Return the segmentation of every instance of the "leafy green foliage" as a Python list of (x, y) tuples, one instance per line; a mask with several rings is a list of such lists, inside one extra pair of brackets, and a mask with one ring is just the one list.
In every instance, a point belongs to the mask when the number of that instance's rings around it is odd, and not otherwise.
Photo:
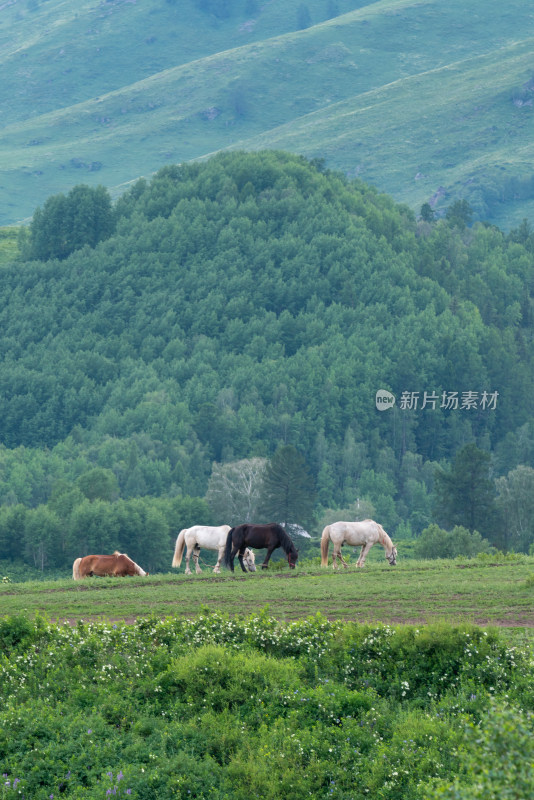
[(485, 534), (491, 533), (494, 527), (496, 490), (494, 483), (490, 478), (490, 455), (472, 443), (465, 446), (458, 451), (450, 471), (439, 469), (435, 473), (436, 495), (436, 512), (438, 520), (448, 524), (459, 524), (464, 520), (468, 529), (472, 531), (478, 530)]
[(28, 259), (46, 260), (56, 258), (61, 260), (87, 245), (94, 248), (99, 242), (108, 238), (113, 232), (115, 223), (110, 196), (106, 189), (100, 185), (94, 189), (83, 185), (77, 185), (66, 195), (56, 195), (48, 198), (43, 207), (35, 210), (30, 226), (29, 238), (24, 249), (23, 256)]
[(461, 526), (456, 526), (450, 531), (440, 529), (438, 525), (433, 524), (422, 531), (421, 535), (414, 544), (413, 553), (416, 558), (432, 559), (439, 558), (454, 558), (460, 556), (470, 557), (489, 552), (491, 548), (489, 541), (483, 538), (477, 530), (472, 532)]
[[(495, 474), (503, 476), (534, 459), (531, 323), (534, 280), (528, 230), (510, 237), (478, 223), (464, 232), (442, 220), (418, 223), (409, 211), (368, 186), (287, 153), (266, 151), (255, 153), (225, 153), (205, 162), (164, 168), (149, 181), (137, 181), (114, 205), (115, 233), (92, 248), (86, 246), (63, 259), (5, 265), (0, 272), (0, 317), (2, 321), (0, 447), (1, 554), (6, 558), (22, 558), (51, 567), (75, 557), (73, 531), (93, 531), (83, 542), (136, 550), (140, 535), (123, 533), (127, 528), (99, 502), (144, 500), (162, 537), (176, 535), (163, 505), (157, 508), (153, 501), (204, 497), (213, 467), (255, 458), (271, 459), (279, 446), (296, 447), (309, 467), (321, 508), (349, 508), (362, 499), (393, 535), (402, 523), (417, 535), (431, 523), (435, 473), (456, 478), (437, 521), (448, 528), (459, 524), (488, 536), (499, 526), (485, 502), (494, 488), (485, 462), (483, 491), (463, 493), (474, 472), (450, 468), (459, 444), (467, 441), (495, 456)], [(436, 408), (375, 410), (376, 390), (386, 385), (394, 394), (435, 392)], [(496, 407), (448, 409), (441, 401), (444, 393), (498, 392)], [(22, 509), (49, 505), (46, 533), (36, 548), (23, 536), (27, 519)], [(211, 514), (204, 503), (196, 518), (187, 513), (193, 525)], [(107, 487), (96, 485), (103, 474), (110, 478)]]
[(534, 757), (534, 716), (531, 710), (527, 711), (512, 709), (506, 706), (493, 705), (478, 725), (470, 723), (461, 757), (461, 774), (451, 783), (439, 781), (429, 797), (453, 800), (498, 800), (505, 798), (512, 800), (521, 800), (534, 794), (534, 774), (532, 768)]
[(422, 220), (426, 222), (430, 222), (434, 221), (435, 217), (435, 213), (433, 209), (429, 203), (426, 202), (422, 204), (420, 211), (420, 216)]
[(263, 477), (259, 505), (259, 513), (263, 519), (275, 520), (285, 525), (296, 524), (308, 525), (312, 518), (315, 504), (315, 495), (313, 481), (304, 458), (293, 445), (285, 445), (278, 448), (267, 466)]
[(499, 478), (496, 483), (498, 494), (497, 503), (500, 513), (502, 528), (500, 539), (504, 548), (526, 553), (534, 542), (532, 503), (534, 499), (534, 471), (531, 467), (520, 466), (509, 472), (507, 476)]
[(97, 499), (109, 501), (117, 498), (118, 490), (118, 484), (115, 474), (110, 470), (100, 468), (96, 468), (82, 474), (77, 482), (78, 487), (86, 498), (92, 501)]
[(71, 503), (72, 492), (48, 505), (42, 505), (29, 509), (21, 505), (0, 507), (0, 559), (22, 561), (42, 571), (46, 569), (70, 569), (74, 560), (80, 556), (95, 553), (125, 552), (147, 571), (167, 570), (176, 537), (181, 528), (197, 524), (210, 524), (213, 520), (205, 501), (199, 498), (181, 497), (170, 499), (144, 497), (110, 502), (96, 498), (92, 500), (74, 494), (77, 502)]
[(473, 211), (467, 200), (463, 199), (464, 200), (456, 200), (447, 210), (445, 216), (450, 225), (455, 226), (463, 230), (472, 222)]
[(57, 794), (78, 800), (110, 794), (126, 797), (250, 797), (251, 791), (263, 796), (363, 798), (369, 795), (391, 800), (422, 800), (438, 790), (451, 799), (450, 777), (459, 774), (455, 789), (476, 791), (481, 778), (487, 793), (467, 797), (498, 797), (506, 775), (518, 777), (522, 788), (530, 787), (525, 758), (531, 731), (532, 669), (528, 652), (506, 646), (498, 634), (470, 627), (391, 628), (330, 622), (319, 616), (283, 625), (264, 612), (243, 618), (203, 612), (192, 620), (144, 618), (129, 626), (101, 622), (71, 627), (10, 617), (0, 623), (0, 753), (4, 771), (3, 796), (27, 795), (40, 800)]

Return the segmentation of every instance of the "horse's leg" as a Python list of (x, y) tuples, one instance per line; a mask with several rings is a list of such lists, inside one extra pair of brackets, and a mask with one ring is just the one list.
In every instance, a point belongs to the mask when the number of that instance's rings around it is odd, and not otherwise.
[(234, 562), (238, 549), (234, 544), (232, 547), (230, 559), (230, 568), (233, 573), (234, 571)]
[(339, 553), (339, 557), (344, 567), (347, 568), (348, 566), (348, 564), (343, 557), (341, 553), (341, 549), (340, 547)]
[(187, 546), (185, 560), (186, 567), (185, 572), (185, 574), (192, 574), (191, 572), (190, 565), (191, 551), (192, 549), (189, 544)]
[(225, 545), (224, 545), (219, 548), (218, 553), (218, 558), (215, 566), (213, 570), (214, 573), (220, 573), (220, 564), (222, 560), (224, 557)]
[(341, 545), (337, 543), (334, 543), (332, 556), (333, 564), (333, 568), (334, 570), (338, 568), (338, 563), (337, 559), (341, 557)]
[(243, 557), (245, 549), (245, 547), (244, 547), (238, 551), (238, 559), (241, 566), (243, 572), (247, 572), (245, 565), (244, 567)]
[(271, 547), (267, 549), (267, 552), (264, 561), (262, 565), (262, 569), (267, 569), (268, 567), (268, 563), (273, 551), (274, 551), (275, 547)]
[(198, 574), (202, 572), (201, 568), (200, 568), (198, 563), (199, 559), (200, 549), (197, 544), (195, 547), (193, 551), (193, 559), (195, 563), (195, 570), (196, 574)]
[(372, 545), (372, 543), (368, 543), (364, 545), (363, 544), (361, 551), (360, 556), (357, 563), (357, 567), (363, 567), (365, 563), (366, 557)]

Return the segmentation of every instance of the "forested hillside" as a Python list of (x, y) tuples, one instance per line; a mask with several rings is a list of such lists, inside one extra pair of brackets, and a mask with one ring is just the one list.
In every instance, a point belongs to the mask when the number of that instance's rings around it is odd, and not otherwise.
[[(11, 263), (0, 270), (1, 369), (0, 374), (0, 498), (4, 523), (0, 540), (14, 542), (21, 506), (45, 515), (63, 551), (58, 563), (72, 554), (64, 521), (84, 499), (86, 516), (77, 520), (78, 531), (86, 530), (99, 502), (120, 499), (124, 515), (158, 497), (177, 513), (150, 506), (167, 537), (184, 525), (186, 497), (204, 497), (213, 465), (258, 457), (270, 458), (281, 444), (294, 446), (303, 456), (316, 484), (317, 508), (342, 508), (366, 498), (392, 532), (407, 524), (415, 534), (431, 521), (434, 466), (449, 467), (461, 446), (473, 442), (492, 455), (492, 476), (504, 476), (519, 465), (533, 467), (532, 297), (534, 286), (534, 239), (527, 224), (507, 235), (480, 223), (467, 227), (465, 206), (440, 222), (416, 220), (410, 211), (366, 185), (324, 169), (321, 163), (279, 152), (221, 154), (202, 164), (166, 167), (149, 182), (140, 180), (112, 206), (101, 188), (100, 242), (90, 247), (79, 226), (77, 240), (68, 230), (69, 198), (52, 198), (35, 216), (31, 235), (21, 249), (41, 258)], [(378, 412), (374, 398), (380, 388), (392, 392), (398, 401), (389, 411)], [(477, 393), (472, 405), (441, 406), (454, 393)], [(79, 485), (86, 473), (110, 479), (104, 490)], [(114, 545), (121, 523), (117, 515), (104, 543)], [(197, 506), (187, 523), (204, 521)], [(25, 557), (48, 561), (30, 547)], [(93, 232), (86, 213), (88, 242)], [(485, 391), (494, 403), (481, 402)]]

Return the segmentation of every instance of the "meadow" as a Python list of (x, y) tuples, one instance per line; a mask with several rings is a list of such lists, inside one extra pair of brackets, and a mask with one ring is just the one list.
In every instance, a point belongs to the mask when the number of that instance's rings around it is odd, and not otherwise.
[(290, 573), (281, 561), (268, 573), (214, 576), (207, 568), (201, 575), (156, 575), (145, 578), (37, 581), (0, 583), (0, 763), (3, 775), (1, 798), (96, 800), (110, 796), (148, 800), (174, 798), (317, 798), (403, 800), (525, 798), (533, 795), (534, 780), (530, 764), (534, 755), (534, 692), (532, 646), (533, 557), (493, 557), (445, 562), (408, 561), (393, 569), (372, 558), (363, 570), (324, 571), (311, 560)]
[(275, 562), (268, 571), (244, 574), (237, 570), (233, 575), (226, 570), (215, 576), (205, 564), (202, 574), (187, 576), (182, 571), (127, 579), (92, 578), (76, 583), (69, 574), (64, 579), (0, 584), (0, 606), (4, 614), (44, 615), (53, 620), (130, 620), (150, 614), (160, 617), (168, 614), (184, 618), (194, 618), (202, 608), (216, 609), (229, 614), (256, 614), (266, 607), (279, 621), (288, 622), (319, 613), (330, 619), (355, 622), (422, 623), (462, 621), (467, 623), (525, 629), (534, 628), (534, 610), (532, 603), (534, 580), (534, 559), (528, 556), (482, 555), (472, 559), (423, 561), (407, 560), (392, 569), (384, 562), (382, 553), (372, 552), (363, 571), (351, 565), (347, 570), (336, 572), (319, 568), (316, 558), (305, 561), (291, 572), (282, 561)]
[(18, 243), (18, 229), (13, 227), (0, 227), (0, 266), (14, 261), (19, 254)]
[[(112, 796), (138, 798), (321, 798), (406, 800), (529, 797), (534, 789), (532, 773), (534, 687), (532, 652), (527, 636), (511, 637), (494, 627), (484, 628), (459, 619), (495, 613), (495, 607), (508, 608), (507, 624), (532, 624), (525, 616), (514, 618), (532, 585), (532, 564), (525, 559), (517, 563), (459, 569), (460, 563), (423, 572), (419, 566), (387, 572), (379, 565), (338, 575), (303, 572), (227, 578), (203, 576), (89, 581), (69, 592), (67, 581), (3, 585), (0, 602), (15, 611), (14, 599), (26, 604), (26, 612), (0, 617), (0, 760), (3, 776), (0, 796), (49, 800), (60, 795), (77, 800)], [(464, 597), (464, 612), (443, 622), (437, 605), (425, 613), (422, 597), (436, 595), (441, 574), (441, 613), (456, 592)], [(390, 616), (393, 607), (398, 618), (412, 612), (435, 620), (429, 624), (395, 625), (360, 620)], [(476, 582), (495, 593), (491, 609), (468, 585)], [(233, 613), (206, 609), (199, 600), (228, 604), (233, 596)], [(325, 606), (337, 620), (320, 613), (305, 615), (321, 597)], [(49, 622), (38, 608), (57, 613), (62, 602), (61, 623)], [(246, 610), (276, 595), (271, 609)], [(414, 606), (414, 585), (418, 587), (419, 605)], [(471, 582), (458, 576), (471, 572)]]

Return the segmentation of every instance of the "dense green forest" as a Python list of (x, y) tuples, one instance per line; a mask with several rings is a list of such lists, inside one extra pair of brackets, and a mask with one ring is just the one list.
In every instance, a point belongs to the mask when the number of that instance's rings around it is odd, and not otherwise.
[[(68, 194), (49, 198), (20, 237), (21, 256), (0, 269), (1, 368), (0, 373), (0, 558), (21, 558), (40, 567), (63, 567), (85, 548), (123, 547), (137, 560), (162, 569), (171, 559), (154, 556), (158, 541), (172, 542), (180, 528), (198, 522), (236, 523), (244, 520), (224, 518), (207, 490), (217, 470), (235, 463), (270, 462), (282, 446), (296, 450), (314, 486), (313, 534), (327, 510), (375, 514), (394, 538), (418, 535), (431, 523), (476, 529), (496, 546), (527, 550), (534, 540), (533, 521), (508, 527), (532, 494), (534, 458), (532, 331), (534, 279), (534, 236), (526, 222), (506, 235), (494, 227), (469, 222), (469, 208), (460, 202), (439, 222), (427, 211), (420, 217), (364, 183), (327, 170), (321, 162), (279, 152), (221, 154), (202, 163), (164, 167), (150, 181), (140, 180), (113, 204), (104, 188), (77, 187)], [(378, 390), (388, 390), (397, 398), (393, 408), (379, 412), (375, 400)], [(470, 512), (483, 494), (478, 518)], [(477, 476), (479, 496), (472, 487), (473, 473)]]

